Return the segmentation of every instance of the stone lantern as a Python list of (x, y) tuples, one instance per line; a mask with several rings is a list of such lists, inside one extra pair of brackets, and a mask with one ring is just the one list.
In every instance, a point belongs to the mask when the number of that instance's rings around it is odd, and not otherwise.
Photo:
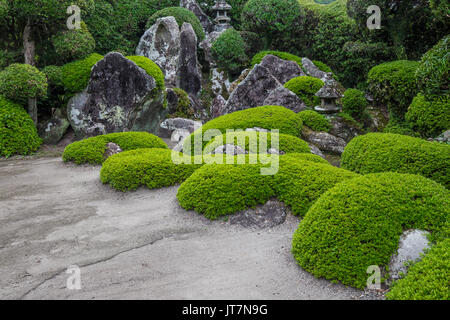
[(315, 95), (321, 99), (321, 105), (314, 108), (318, 112), (327, 114), (340, 112), (341, 108), (337, 104), (336, 100), (343, 97), (337, 87), (337, 83), (334, 79), (330, 79), (330, 76), (325, 82), (324, 86), (318, 91)]
[(231, 27), (229, 23), (231, 19), (229, 18), (227, 14), (232, 8), (225, 0), (216, 0), (215, 5), (211, 8), (213, 12), (216, 12), (216, 17), (214, 21), (216, 22), (215, 31), (221, 32)]

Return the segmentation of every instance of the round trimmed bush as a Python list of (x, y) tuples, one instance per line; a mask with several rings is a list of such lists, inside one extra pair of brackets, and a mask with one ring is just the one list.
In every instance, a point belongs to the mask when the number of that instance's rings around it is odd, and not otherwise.
[(329, 164), (325, 159), (317, 155), (307, 152), (309, 153), (290, 153), (283, 155), (283, 161), (293, 161), (291, 162), (300, 161), (307, 161), (316, 163)]
[(39, 148), (42, 142), (37, 133), (37, 131), (33, 121), (22, 106), (16, 104), (0, 96), (0, 156), (8, 157), (15, 154), (26, 155), (33, 153)]
[(320, 61), (314, 60), (312, 61), (316, 67), (320, 70), (324, 72), (331, 73), (333, 73), (332, 69), (324, 63)]
[[(194, 154), (200, 154), (204, 147), (210, 141), (201, 141), (206, 130), (216, 130), (222, 134), (226, 133), (227, 129), (244, 129), (258, 127), (269, 130), (274, 129), (278, 129), (280, 133), (299, 137), (302, 129), (302, 122), (298, 115), (293, 111), (281, 106), (264, 106), (238, 111), (224, 115), (214, 119), (208, 122), (189, 136), (185, 141), (184, 145), (183, 152)], [(195, 141), (201, 142), (194, 145)]]
[(388, 106), (391, 116), (396, 119), (403, 120), (408, 108), (418, 91), (416, 80), (416, 71), (419, 65), (419, 63), (415, 61), (399, 60), (400, 61), (387, 62), (374, 67), (370, 71), (368, 75), (368, 88), (376, 102)]
[(344, 112), (356, 118), (361, 119), (364, 112), (368, 105), (365, 95), (362, 91), (355, 89), (347, 89), (344, 94), (344, 96), (341, 101), (342, 101), (342, 108)]
[(151, 60), (143, 56), (127, 56), (126, 58), (132, 61), (141, 68), (145, 70), (146, 71), (148, 75), (152, 76), (155, 80), (156, 84), (156, 89), (159, 91), (165, 90), (164, 74), (161, 70), (158, 65)]
[(243, 66), (246, 62), (248, 58), (245, 53), (245, 44), (239, 32), (232, 28), (230, 28), (223, 32), (212, 45), (211, 50), (212, 53), (219, 65), (227, 70), (231, 73), (236, 73), (240, 71)]
[(406, 276), (394, 283), (390, 291), (386, 295), (387, 300), (450, 300), (449, 280), (450, 278), (450, 239), (448, 238), (433, 246), (426, 254), (422, 260), (410, 267)]
[(314, 95), (323, 87), (324, 83), (322, 80), (313, 77), (307, 76), (301, 76), (292, 79), (285, 83), (284, 87), (295, 93), (305, 104), (311, 107), (318, 105), (320, 102), (320, 98)]
[(153, 148), (151, 149), (139, 149), (123, 152), (109, 157), (103, 164), (100, 174), (101, 181), (105, 184), (108, 183), (115, 189), (122, 191), (136, 190), (140, 186), (145, 186), (151, 189), (172, 186), (185, 180), (196, 170), (203, 164), (175, 164), (172, 160), (172, 151), (168, 149)]
[(293, 61), (297, 63), (301, 68), (302, 66), (302, 58), (301, 58), (297, 56), (286, 52), (276, 51), (262, 51), (258, 53), (252, 58), (251, 65), (252, 67), (257, 64), (261, 63), (262, 59), (268, 54), (276, 56), (284, 60)]
[[(310, 149), (307, 143), (299, 138), (290, 135), (282, 134), (261, 133), (257, 132), (247, 132), (243, 131), (241, 132), (235, 132), (218, 136), (217, 136), (205, 146), (204, 151), (207, 154), (215, 150), (216, 148), (226, 144), (231, 144), (239, 146), (252, 153), (265, 153), (272, 148), (272, 142), (274, 136), (278, 139), (278, 147), (273, 147), (284, 153), (310, 153)], [(261, 144), (264, 140), (266, 146), (266, 150), (259, 150)], [(254, 145), (251, 146), (250, 141), (254, 141)]]
[(168, 148), (163, 140), (156, 136), (146, 132), (120, 132), (96, 136), (72, 143), (66, 147), (62, 156), (64, 162), (74, 162), (77, 164), (82, 164), (86, 163), (93, 164), (101, 164), (105, 161), (104, 154), (107, 143), (111, 142), (117, 144), (124, 151), (133, 150), (143, 148)]
[(419, 93), (413, 100), (405, 116), (406, 121), (410, 124), (411, 129), (420, 133), (424, 137), (435, 137), (450, 128), (450, 101), (448, 96), (431, 96), (428, 98)]
[(341, 165), (343, 168), (363, 174), (391, 171), (393, 172), (417, 174), (427, 177), (440, 183), (449, 188), (450, 186), (450, 145), (430, 142), (417, 138), (402, 135), (386, 133), (370, 133), (365, 135), (354, 138), (346, 147), (342, 156)]
[(81, 29), (70, 30), (64, 31), (60, 33), (52, 38), (52, 42), (56, 52), (59, 58), (64, 61), (68, 61), (80, 59), (94, 52), (95, 48), (95, 40), (89, 31), (85, 23), (81, 22)]
[(22, 104), (27, 102), (28, 98), (35, 98), (47, 95), (46, 94), (48, 85), (46, 75), (40, 71), (36, 67), (26, 64), (20, 64), (16, 63), (10, 65), (0, 72), (0, 95), (3, 95), (5, 98)]
[(90, 55), (84, 59), (72, 62), (65, 65), (61, 67), (62, 77), (62, 81), (67, 91), (73, 94), (80, 92), (84, 90), (88, 84), (90, 77), (92, 67), (99, 61), (103, 59), (103, 56), (95, 53)]
[(322, 115), (315, 111), (311, 110), (307, 110), (303, 111), (298, 114), (299, 116), (302, 120), (304, 125), (308, 127), (314, 131), (321, 131), (328, 132), (331, 127), (331, 126), (328, 120)]
[(450, 57), (449, 53), (450, 49), (450, 35), (447, 35), (429, 51), (423, 56), (417, 69), (416, 76), (419, 89), (426, 95), (432, 95), (449, 94), (450, 84)]
[(180, 28), (184, 22), (192, 24), (193, 29), (196, 34), (198, 41), (202, 41), (205, 37), (205, 34), (202, 26), (199, 20), (195, 14), (191, 11), (181, 7), (167, 7), (156, 12), (149, 18), (146, 25), (146, 29), (150, 28), (154, 24), (158, 18), (173, 16), (176, 20)]
[(369, 266), (374, 265), (385, 267), (389, 264), (391, 255), (397, 250), (401, 234), (408, 229), (419, 229), (431, 232), (431, 240), (436, 241), (449, 237), (450, 192), (441, 185), (433, 181), (417, 175), (390, 173), (379, 173), (359, 177), (342, 182), (326, 192), (314, 204), (301, 222), (293, 237), (292, 253), (300, 266), (317, 277), (322, 277), (361, 289), (365, 287), (368, 276), (366, 271)]

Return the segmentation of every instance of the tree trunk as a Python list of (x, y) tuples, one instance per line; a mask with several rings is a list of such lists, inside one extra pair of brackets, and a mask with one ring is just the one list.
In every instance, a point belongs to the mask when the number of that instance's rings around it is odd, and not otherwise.
[[(35, 43), (32, 37), (32, 28), (30, 19), (28, 19), (23, 34), (23, 49), (25, 64), (28, 64), (34, 66), (36, 62), (35, 61)], [(28, 98), (28, 112), (36, 125), (37, 123), (37, 98)]]

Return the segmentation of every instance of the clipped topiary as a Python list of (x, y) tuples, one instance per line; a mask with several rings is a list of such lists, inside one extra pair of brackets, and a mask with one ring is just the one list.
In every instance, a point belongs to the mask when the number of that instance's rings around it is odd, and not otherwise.
[(95, 48), (95, 40), (89, 31), (85, 23), (82, 21), (80, 25), (81, 29), (67, 30), (59, 33), (52, 38), (52, 42), (59, 59), (63, 61), (69, 61), (81, 59), (94, 52)]
[(62, 81), (66, 90), (70, 93), (74, 94), (80, 92), (84, 90), (88, 84), (90, 77), (92, 67), (99, 61), (103, 59), (103, 56), (95, 53), (90, 55), (84, 59), (72, 62), (65, 65), (61, 67), (62, 77)]
[[(241, 132), (235, 132), (228, 134), (217, 136), (205, 146), (204, 151), (207, 154), (215, 150), (216, 148), (226, 144), (231, 144), (239, 146), (252, 153), (266, 153), (269, 149), (274, 148), (283, 153), (310, 153), (310, 149), (307, 143), (297, 137), (291, 135), (281, 134), (261, 133), (253, 131), (254, 132), (247, 132), (243, 131)], [(278, 141), (278, 146), (272, 146), (272, 143), (275, 143), (274, 138)], [(261, 146), (265, 148), (264, 150), (260, 150)]]
[(148, 75), (152, 76), (155, 80), (156, 84), (156, 89), (159, 91), (165, 90), (164, 74), (161, 70), (158, 65), (151, 60), (143, 56), (127, 56), (126, 58), (132, 61), (141, 68), (145, 70), (146, 71)]
[(339, 183), (318, 199), (307, 213), (293, 236), (292, 253), (301, 267), (317, 277), (322, 277), (361, 289), (365, 287), (368, 277), (367, 270), (369, 266), (387, 267), (391, 257), (398, 247), (401, 234), (408, 229), (419, 229), (431, 232), (431, 241), (440, 240), (449, 236), (450, 194), (442, 185), (420, 176), (394, 173), (379, 173), (359, 177)]
[(368, 88), (376, 102), (380, 103), (388, 106), (392, 118), (403, 120), (408, 108), (418, 91), (416, 80), (416, 71), (419, 65), (419, 63), (415, 61), (399, 60), (400, 61), (387, 62), (374, 67), (370, 71), (368, 75)]
[(365, 135), (354, 138), (346, 147), (342, 156), (341, 165), (343, 168), (363, 174), (391, 171), (393, 172), (417, 174), (427, 177), (440, 183), (447, 187), (450, 187), (450, 145), (430, 142), (417, 138), (402, 135), (386, 133), (370, 133)]
[(153, 149), (140, 149), (123, 152), (110, 157), (104, 162), (100, 174), (101, 181), (105, 184), (108, 183), (115, 189), (122, 191), (136, 190), (140, 186), (145, 186), (151, 189), (171, 186), (187, 179), (195, 170), (199, 168), (202, 164), (175, 164), (172, 160), (172, 151), (167, 149), (151, 148)]
[(390, 291), (386, 295), (387, 300), (450, 300), (449, 280), (450, 278), (450, 238), (447, 238), (434, 246), (427, 252), (423, 259), (410, 267), (406, 276), (394, 283)]
[(170, 16), (174, 17), (181, 28), (184, 22), (192, 24), (193, 29), (196, 34), (198, 41), (202, 41), (205, 37), (205, 34), (202, 26), (199, 20), (195, 14), (191, 11), (181, 7), (167, 7), (156, 12), (149, 18), (146, 25), (146, 29), (149, 29), (156, 21), (159, 18)]
[[(263, 106), (239, 111), (224, 115), (209, 121), (193, 133), (185, 140), (183, 148), (183, 153), (194, 154), (200, 154), (205, 146), (210, 140), (202, 139), (204, 133), (208, 130), (216, 130), (218, 134), (213, 135), (215, 136), (226, 133), (227, 129), (244, 129), (257, 127), (269, 130), (272, 129), (278, 129), (279, 133), (292, 135), (298, 137), (300, 136), (302, 128), (302, 121), (296, 113), (284, 107), (278, 106)], [(200, 142), (194, 145), (194, 141)]]
[(426, 95), (434, 95), (449, 94), (450, 84), (450, 57), (449, 53), (450, 49), (450, 35), (447, 35), (429, 51), (423, 56), (417, 69), (416, 76), (419, 89)]
[(450, 101), (449, 96), (429, 96), (428, 98), (419, 93), (413, 100), (405, 116), (406, 121), (409, 123), (412, 130), (419, 132), (422, 137), (435, 137), (450, 128)]
[(102, 164), (105, 160), (104, 154), (105, 152), (107, 143), (111, 142), (119, 145), (122, 150), (125, 151), (143, 148), (168, 148), (162, 139), (156, 136), (146, 132), (120, 132), (96, 136), (72, 143), (65, 148), (62, 158), (64, 162), (74, 162), (77, 164), (82, 164), (86, 163), (93, 164)]
[(292, 79), (285, 83), (284, 87), (295, 93), (305, 104), (311, 107), (317, 106), (320, 102), (320, 98), (314, 95), (323, 87), (324, 83), (322, 80), (313, 77), (307, 76), (299, 76), (301, 77), (296, 77)]
[(306, 110), (299, 113), (298, 114), (299, 116), (302, 120), (304, 125), (308, 127), (314, 131), (321, 131), (328, 132), (331, 127), (331, 126), (328, 120), (322, 115), (315, 111), (310, 110)]
[(245, 53), (245, 44), (239, 32), (232, 28), (230, 28), (223, 32), (212, 45), (211, 50), (212, 53), (219, 65), (224, 68), (231, 73), (234, 74), (240, 71), (246, 62), (248, 58)]
[(39, 137), (35, 126), (32, 120), (23, 107), (8, 100), (1, 96), (0, 97), (0, 156), (7, 157), (17, 154), (22, 155), (27, 155), (36, 151), (41, 145), (42, 141)]
[(344, 97), (341, 99), (342, 103), (342, 111), (356, 118), (361, 119), (368, 105), (365, 95), (362, 91), (355, 89), (347, 89), (344, 94)]
[(276, 51), (262, 51), (258, 53), (252, 58), (251, 65), (252, 67), (257, 64), (261, 63), (262, 59), (268, 54), (276, 56), (280, 58), (280, 59), (297, 62), (297, 63), (301, 68), (302, 66), (302, 58), (301, 58), (297, 56), (286, 52)]

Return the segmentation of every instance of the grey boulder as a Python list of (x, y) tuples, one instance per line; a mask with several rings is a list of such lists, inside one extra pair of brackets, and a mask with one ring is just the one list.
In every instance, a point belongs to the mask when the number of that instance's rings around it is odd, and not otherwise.
[(271, 74), (282, 84), (284, 84), (293, 78), (301, 76), (305, 76), (305, 74), (300, 67), (297, 62), (293, 61), (283, 60), (276, 56), (268, 54), (261, 61), (260, 65), (268, 69)]
[(257, 205), (254, 209), (250, 209), (241, 211), (230, 217), (230, 224), (237, 224), (247, 228), (257, 228), (255, 229), (271, 228), (281, 224), (285, 222), (288, 211), (285, 205), (281, 202), (277, 200), (269, 200), (266, 204), (262, 205)]
[(61, 140), (68, 128), (69, 128), (70, 124), (68, 120), (62, 116), (61, 110), (57, 109), (51, 119), (50, 119), (39, 125), (38, 131), (40, 136), (45, 144), (57, 144)]
[(104, 153), (104, 158), (106, 159), (113, 155), (117, 154), (121, 152), (122, 152), (122, 150), (119, 145), (115, 144), (115, 143), (110, 142), (108, 143), (107, 143), (105, 152)]
[(211, 117), (212, 119), (216, 118), (225, 114), (225, 107), (227, 102), (220, 94), (216, 96), (212, 101), (210, 109)]
[(318, 147), (322, 152), (326, 152), (340, 155), (343, 153), (345, 148), (347, 144), (342, 138), (336, 137), (326, 132), (317, 132), (304, 128), (302, 134), (304, 139), (308, 142)]
[(187, 9), (191, 11), (196, 15), (200, 22), (205, 32), (208, 33), (212, 32), (214, 29), (214, 25), (209, 18), (203, 11), (200, 6), (199, 6), (195, 0), (181, 0), (180, 3), (180, 7), (186, 8)]
[(306, 109), (308, 107), (304, 103), (296, 94), (284, 87), (280, 86), (271, 92), (268, 97), (264, 100), (263, 105), (271, 105), (282, 106), (287, 108), (297, 113)]
[(322, 80), (328, 79), (328, 76), (326, 72), (320, 70), (310, 59), (306, 58), (302, 58), (302, 65), (303, 67), (306, 71), (307, 75), (320, 79), (324, 79)]
[(183, 23), (180, 34), (180, 41), (181, 45), (177, 73), (177, 87), (178, 87), (186, 91), (189, 95), (197, 96), (201, 90), (201, 76), (197, 56), (197, 37), (190, 23)]

